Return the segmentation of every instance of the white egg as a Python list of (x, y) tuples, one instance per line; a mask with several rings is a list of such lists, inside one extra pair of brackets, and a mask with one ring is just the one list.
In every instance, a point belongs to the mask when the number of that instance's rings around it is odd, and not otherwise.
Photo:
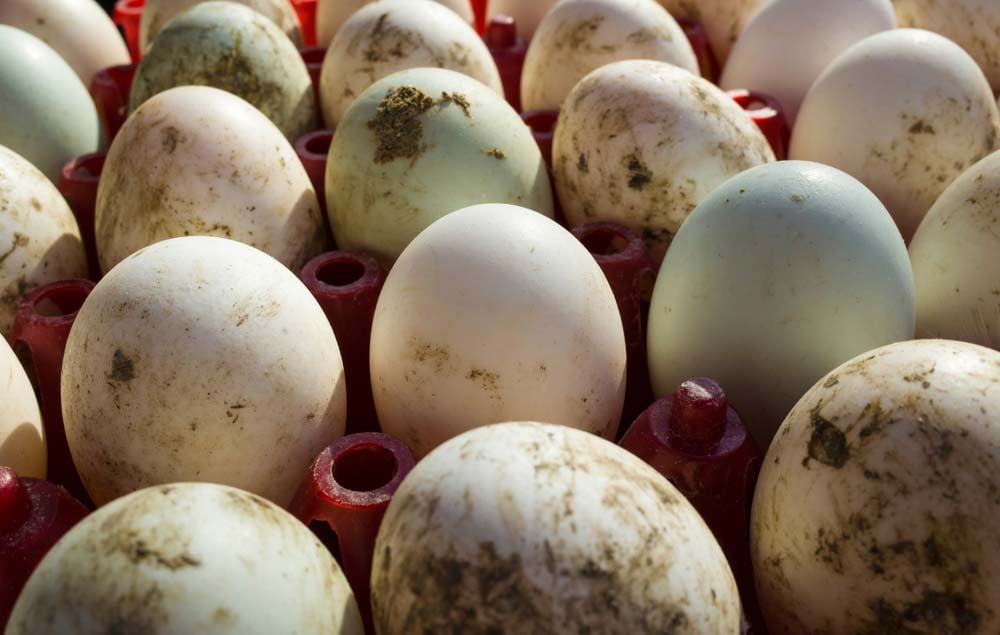
[(779, 101), (790, 125), (794, 123), (803, 98), (817, 77), (845, 49), (867, 36), (895, 28), (895, 19), (892, 3), (887, 0), (771, 0), (755, 13), (737, 40), (722, 73), (719, 84), (723, 89), (750, 89), (770, 95)]
[[(316, 15), (317, 45), (322, 46), (328, 46), (336, 34), (351, 15), (376, 0), (318, 0)], [(472, 24), (474, 16), (472, 8), (469, 0), (434, 0), (439, 4), (450, 9), (460, 16), (465, 23)]]
[(982, 68), (994, 91), (1000, 91), (1000, 4), (993, 0), (949, 0), (945, 2), (933, 0), (893, 0), (900, 26), (921, 28), (944, 35), (958, 44), (970, 54)]
[(192, 235), (215, 235), (239, 240), (268, 253), (296, 272), (307, 260), (325, 249), (327, 234), (315, 191), (292, 147), (271, 121), (247, 102), (222, 90), (201, 86), (185, 86), (158, 94), (133, 113), (116, 136), (104, 165), (96, 201), (96, 237), (100, 263), (104, 272), (138, 249), (165, 238)]
[(607, 441), (568, 427), (531, 423), (504, 423), (469, 432), (446, 443), (416, 465), (401, 485), (388, 508), (376, 541), (372, 580), (375, 626), (382, 635), (421, 633), (704, 633), (734, 635), (740, 632), (740, 608), (736, 586), (721, 549), (694, 508), (665, 478), (633, 455)]
[(506, 203), (520, 205), (552, 217), (553, 203), (545, 163), (529, 129), (507, 102), (486, 86), (465, 75), (444, 69), (422, 68), (398, 72), (375, 83), (362, 94), (339, 123), (329, 151), (326, 172), (326, 201), (333, 234), (341, 248), (367, 251), (389, 266), (420, 231), (447, 213), (476, 203)]
[(11, 615), (6, 635), (142, 633), (148, 635), (321, 633), (335, 635), (363, 634), (357, 603), (339, 566), (306, 526), (282, 509), (252, 494), (226, 486), (196, 483), (179, 483), (142, 490), (102, 507), (75, 526), (47, 554), (29, 580)]
[(766, 457), (756, 488), (751, 525), (751, 540), (758, 595), (771, 633), (827, 633), (831, 635), (870, 633), (1000, 633), (1000, 537), (996, 530), (1000, 515), (1000, 354), (981, 347), (941, 339), (898, 343), (858, 356), (829, 373), (802, 398), (786, 418)]
[(541, 214), (511, 205), (489, 204), (469, 207), (449, 214), (426, 229), (405, 250), (389, 274), (377, 305), (372, 328), (370, 365), (373, 391), (381, 430), (402, 440), (421, 456), (448, 439), (474, 427), (520, 419), (558, 423), (609, 437), (617, 430), (624, 400), (625, 347), (622, 323), (612, 291), (592, 255), (569, 232)]
[(129, 113), (133, 112), (151, 97), (170, 88), (187, 85), (209, 86), (225, 90), (244, 99), (264, 113), (291, 142), (316, 127), (316, 109), (312, 83), (304, 61), (295, 46), (272, 21), (250, 8), (233, 2), (214, 1), (202, 3), (173, 20), (159, 33), (146, 52), (136, 71), (129, 98)]
[[(145, 0), (139, 27), (139, 49), (146, 52), (154, 38), (169, 22), (202, 2), (204, 0)], [(247, 6), (268, 18), (284, 32), (296, 47), (303, 47), (303, 38), (300, 24), (291, 3), (287, 0), (229, 0), (235, 3)]]
[(264, 253), (238, 242), (214, 237), (184, 237), (158, 242), (130, 256), (103, 277), (81, 307), (67, 341), (62, 370), (62, 407), (68, 443), (83, 483), (98, 505), (143, 487), (182, 480), (220, 482), (251, 491), (286, 506), (318, 452), (344, 433), (346, 401), (342, 362), (333, 332), (316, 300), (292, 272)]
[(533, 38), (538, 27), (546, 14), (557, 4), (559, 0), (488, 0), (486, 4), (488, 14), (490, 18), (503, 15), (514, 17), (518, 33), (529, 41)]
[(96, 73), (104, 68), (132, 63), (125, 43), (111, 19), (101, 6), (93, 0), (3, 0), (0, 4), (0, 24), (7, 24), (31, 33), (53, 48), (74, 70), (84, 85), (88, 85)]
[(913, 276), (902, 239), (883, 205), (859, 182), (838, 170), (818, 164), (785, 161), (748, 170), (717, 188), (688, 218), (662, 263), (651, 300), (648, 331), (648, 359), (655, 395), (670, 395), (687, 377), (712, 377), (725, 387), (728, 400), (741, 413), (759, 443), (765, 448), (790, 408), (825, 373), (851, 357), (881, 345), (912, 338), (915, 325)]
[(724, 64), (734, 43), (750, 18), (760, 6), (765, 4), (770, 0), (658, 0), (677, 20), (682, 19), (698, 23), (704, 26), (710, 44), (720, 64)]
[(521, 78), (521, 97), (524, 110), (558, 109), (575, 85), (590, 72), (608, 63), (631, 59), (648, 59), (671, 63), (695, 74), (699, 73), (698, 62), (686, 35), (673, 18), (654, 0), (566, 0), (556, 5), (543, 19), (527, 51)]
[(816, 80), (804, 99), (791, 139), (790, 158), (822, 162), (842, 169), (869, 187), (887, 207), (907, 242), (936, 198), (960, 173), (996, 148), (1000, 114), (989, 86), (975, 62), (960, 47), (940, 35), (913, 29), (894, 29), (865, 38), (839, 55)]
[(37, 166), (51, 182), (57, 182), (63, 165), (75, 157), (97, 151), (103, 142), (100, 123), (93, 100), (75, 72), (55, 51), (35, 36), (13, 27), (0, 24), (0, 143)]
[(19, 302), (24, 294), (44, 284), (72, 278), (86, 278), (88, 274), (85, 252), (75, 217), (59, 191), (34, 165), (12, 151), (0, 145), (0, 336), (10, 336)]
[(473, 29), (452, 11), (431, 0), (382, 0), (361, 8), (348, 19), (334, 37), (324, 58), (320, 81), (320, 92), (324, 121), (332, 127), (338, 124), (355, 99), (377, 81), (396, 72), (412, 68), (427, 67), (445, 68), (463, 73), (480, 81), (503, 97), (504, 91), (496, 65), (486, 45)]
[(47, 445), (39, 407), (33, 387), (20, 362), (4, 337), (0, 339), (0, 402), (3, 406), (0, 410), (0, 465), (12, 468), (19, 476), (26, 477), (45, 478), (47, 465)]
[(561, 112), (553, 141), (553, 172), (558, 195), (568, 222), (575, 227), (596, 220), (619, 222), (640, 232), (655, 259), (661, 259), (678, 229), (693, 208), (726, 179), (746, 169), (774, 160), (774, 155), (760, 129), (734, 100), (704, 79), (678, 67), (663, 62), (632, 60), (606, 65), (586, 76), (571, 92)]

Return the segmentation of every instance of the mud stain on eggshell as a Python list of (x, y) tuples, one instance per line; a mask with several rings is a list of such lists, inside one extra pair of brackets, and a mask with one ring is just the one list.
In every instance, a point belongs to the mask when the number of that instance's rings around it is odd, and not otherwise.
[(845, 434), (832, 423), (814, 412), (811, 419), (812, 431), (807, 448), (807, 456), (803, 461), (803, 465), (807, 465), (810, 458), (825, 465), (838, 469), (843, 467), (849, 458), (849, 449)]
[(388, 163), (397, 159), (413, 159), (418, 157), (423, 150), (423, 124), (419, 117), (435, 104), (434, 99), (412, 86), (403, 86), (390, 90), (387, 96), (377, 105), (375, 117), (366, 124), (375, 133), (376, 145), (373, 161), (378, 164)]
[(442, 92), (441, 98), (438, 103), (443, 106), (450, 104), (454, 104), (460, 108), (465, 116), (467, 118), (471, 119), (471, 104), (465, 96), (459, 93), (455, 92), (450, 93), (446, 92)]
[(118, 348), (113, 354), (112, 365), (108, 378), (115, 381), (124, 382), (129, 382), (135, 378), (134, 364), (132, 360), (128, 357)]

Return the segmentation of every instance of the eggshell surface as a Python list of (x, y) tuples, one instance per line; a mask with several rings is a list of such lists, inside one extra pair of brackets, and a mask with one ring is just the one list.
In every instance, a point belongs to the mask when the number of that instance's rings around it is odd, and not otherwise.
[(774, 154), (756, 124), (728, 95), (694, 74), (667, 63), (642, 60), (629, 60), (602, 66), (575, 85), (560, 114), (553, 142), (553, 173), (559, 200), (569, 225), (576, 226), (599, 220), (621, 223), (639, 231), (657, 262), (662, 258), (682, 222), (701, 200), (727, 179), (744, 170), (774, 160)]
[[(144, 5), (140, 22), (139, 41), (141, 50), (146, 51), (155, 37), (169, 22), (199, 4), (203, 0), (146, 0)], [(303, 47), (301, 27), (290, 2), (286, 0), (228, 0), (249, 7), (271, 20), (281, 31), (285, 33), (296, 47)]]
[(419, 632), (618, 633), (739, 634), (740, 630), (739, 600), (734, 580), (720, 548), (696, 511), (664, 477), (627, 451), (581, 430), (536, 423), (504, 423), (468, 432), (446, 443), (416, 465), (401, 485), (388, 508), (376, 542), (372, 581), (375, 624), (382, 635)]
[(651, 301), (648, 331), (649, 366), (655, 395), (668, 395), (687, 377), (713, 377), (725, 388), (729, 402), (743, 416), (757, 441), (765, 448), (782, 420), (799, 398), (826, 372), (857, 354), (887, 343), (912, 338), (914, 327), (914, 295), (913, 276), (904, 245), (887, 212), (873, 194), (848, 175), (827, 166), (805, 162), (780, 162), (749, 170), (718, 187), (688, 218), (661, 266)]
[(0, 465), (12, 468), (19, 476), (26, 477), (45, 478), (47, 465), (46, 441), (38, 403), (32, 386), (17, 357), (4, 338), (0, 338), (0, 402), (3, 406), (0, 410)]
[(215, 237), (185, 237), (163, 241), (143, 249), (116, 266), (97, 285), (80, 310), (68, 339), (62, 370), (62, 406), (69, 447), (84, 484), (98, 505), (146, 486), (185, 480), (217, 482), (249, 490), (283, 506), (289, 503), (309, 465), (323, 448), (344, 433), (346, 398), (342, 364), (336, 339), (318, 303), (295, 275), (269, 256), (242, 243)]
[(517, 419), (530, 419), (566, 425), (610, 437), (618, 428), (624, 396), (625, 346), (622, 324), (613, 293), (591, 254), (568, 232), (544, 216), (517, 206), (490, 204), (461, 209), (434, 223), (411, 243), (390, 272), (378, 302), (372, 329), (370, 370), (376, 407), (383, 431), (404, 441), (420, 456), (446, 440), (474, 427)]
[(659, 0), (660, 4), (665, 7), (672, 16), (679, 20), (683, 19), (703, 25), (711, 46), (720, 64), (724, 64), (734, 43), (742, 32), (745, 25), (758, 8), (765, 4), (769, 0)]
[(341, 570), (325, 547), (293, 516), (260, 497), (226, 486), (198, 483), (177, 483), (143, 490), (113, 502), (86, 517), (55, 545), (29, 580), (12, 614), (7, 635), (73, 633), (88, 635), (111, 633), (146, 633), (151, 635), (222, 634), (328, 633), (343, 635), (363, 633), (356, 601)]
[(1000, 504), (1000, 353), (974, 345), (941, 340), (922, 340), (895, 344), (862, 354), (832, 371), (812, 388), (789, 413), (766, 456), (758, 482), (752, 512), (751, 539), (758, 594), (770, 633), (994, 633), (1000, 631), (1000, 614), (995, 599), (1000, 596), (1000, 538), (995, 530)]
[(939, 35), (914, 29), (896, 29), (867, 37), (846, 50), (823, 72), (806, 95), (791, 137), (790, 158), (821, 162), (842, 169), (869, 187), (885, 204), (908, 242), (931, 204), (960, 173), (996, 148), (1000, 114), (985, 77), (972, 59), (959, 46)]
[(533, 37), (544, 16), (557, 4), (557, 0), (488, 0), (487, 5), (487, 11), (490, 18), (504, 15), (514, 18), (517, 28), (518, 34), (524, 37), (526, 41), (530, 41)]
[[(317, 44), (321, 46), (328, 46), (336, 34), (351, 15), (375, 0), (318, 0), (316, 16)], [(450, 9), (460, 16), (465, 23), (472, 24), (474, 15), (469, 0), (434, 0), (439, 4)]]

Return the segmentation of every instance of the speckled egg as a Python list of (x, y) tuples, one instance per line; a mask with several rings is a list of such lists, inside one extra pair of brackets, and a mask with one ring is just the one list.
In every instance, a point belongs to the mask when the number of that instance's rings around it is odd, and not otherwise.
[(487, 47), (475, 31), (454, 12), (431, 0), (381, 0), (361, 8), (346, 21), (332, 41), (324, 59), (320, 80), (320, 92), (324, 121), (332, 126), (338, 123), (356, 98), (375, 82), (395, 72), (421, 67), (447, 68), (473, 77), (491, 88), (502, 98), (504, 93), (497, 67)]
[(326, 199), (332, 230), (340, 248), (365, 250), (390, 265), (417, 234), (444, 214), (476, 203), (510, 203), (553, 216), (553, 201), (545, 164), (529, 129), (511, 107), (490, 88), (465, 75), (445, 69), (419, 68), (396, 73), (375, 83), (360, 96), (340, 122), (330, 148), (326, 170)]
[(163, 239), (189, 235), (214, 235), (235, 239), (263, 250), (296, 272), (310, 258), (323, 251), (328, 239), (315, 191), (292, 147), (271, 121), (247, 102), (222, 90), (198, 85), (171, 89), (152, 98), (129, 117), (112, 144), (103, 168), (96, 204), (96, 237), (101, 267), (105, 272), (139, 248)]
[(0, 338), (0, 402), (3, 406), (0, 410), (0, 465), (10, 467), (20, 476), (45, 478), (47, 465), (46, 441), (39, 407), (33, 387), (15, 354), (4, 338)]
[(886, 209), (868, 189), (843, 172), (820, 164), (786, 161), (753, 168), (724, 183), (702, 202), (685, 223), (660, 268), (650, 306), (648, 332), (649, 367), (655, 395), (666, 396), (688, 377), (713, 377), (726, 387), (728, 400), (744, 418), (758, 442), (765, 448), (782, 420), (799, 398), (825, 373), (851, 357), (881, 345), (912, 338), (914, 330), (914, 282), (905, 246)]
[(821, 74), (805, 97), (791, 138), (790, 158), (816, 161), (837, 167), (859, 179), (881, 199), (893, 216), (905, 240), (909, 240), (932, 203), (960, 173), (996, 148), (1000, 114), (988, 83), (973, 59), (954, 43), (941, 36), (917, 29), (897, 29), (870, 36), (848, 48)]
[(405, 442), (420, 456), (448, 439), (474, 427), (517, 419), (535, 420), (566, 425), (609, 437), (618, 429), (624, 397), (625, 349), (622, 323), (612, 291), (592, 255), (570, 233), (551, 220), (526, 208), (490, 203), (469, 207), (450, 214), (427, 228), (406, 249), (389, 274), (377, 305), (372, 328), (370, 366), (375, 405), (383, 431)]
[(766, 4), (768, 0), (658, 0), (678, 21), (682, 19), (701, 24), (705, 30), (711, 46), (720, 64), (725, 64), (732, 47), (750, 18), (760, 6)]
[(345, 432), (346, 397), (342, 363), (333, 331), (315, 299), (295, 275), (271, 257), (242, 243), (215, 237), (184, 237), (159, 242), (132, 255), (105, 275), (82, 305), (68, 338), (62, 369), (62, 409), (69, 446), (84, 485), (98, 505), (146, 486), (185, 480), (216, 482), (246, 489), (284, 506), (289, 503), (305, 472), (322, 449)]
[(755, 493), (751, 526), (751, 542), (758, 594), (770, 634), (947, 633), (1000, 633), (1000, 535), (997, 530), (1000, 500), (1000, 353), (978, 346), (944, 340), (920, 340), (886, 346), (854, 358), (822, 378), (789, 413), (766, 456)]
[[(146, 51), (154, 38), (172, 19), (185, 13), (203, 0), (145, 0), (140, 22), (139, 43), (142, 51)], [(244, 5), (260, 13), (276, 24), (289, 38), (296, 47), (303, 47), (303, 37), (298, 19), (289, 0), (229, 0), (238, 4)]]
[(173, 20), (161, 30), (146, 52), (136, 72), (129, 99), (129, 113), (133, 112), (148, 99), (169, 88), (186, 85), (210, 86), (228, 91), (248, 101), (271, 119), (290, 141), (314, 129), (316, 121), (315, 102), (310, 76), (303, 60), (295, 46), (272, 21), (250, 8), (233, 2), (213, 1), (202, 3)]
[(0, 24), (0, 136), (0, 143), (28, 160), (42, 171), (50, 181), (57, 182), (63, 165), (75, 157), (97, 151), (103, 142), (100, 124), (95, 106), (87, 90), (73, 69), (51, 48), (35, 36), (16, 28)]
[(0, 24), (6, 24), (30, 32), (54, 49), (74, 70), (84, 85), (88, 85), (98, 71), (111, 66), (129, 64), (131, 60), (126, 44), (108, 15), (95, 0), (3, 0), (0, 4)]
[(376, 541), (372, 580), (375, 625), (382, 635), (422, 632), (504, 633), (692, 633), (735, 635), (740, 632), (740, 608), (736, 586), (721, 549), (694, 508), (666, 479), (636, 457), (612, 443), (572, 428), (536, 423), (503, 423), (468, 432), (446, 443), (419, 463), (402, 483), (386, 513)]
[(804, 96), (819, 75), (846, 48), (870, 35), (895, 28), (895, 19), (891, 0), (772, 0), (756, 12), (738, 38), (722, 73), (719, 84), (724, 89), (752, 89), (776, 98), (782, 106), (789, 123), (793, 124)]
[(88, 274), (86, 258), (77, 223), (65, 200), (53, 184), (29, 161), (0, 145), (0, 336), (9, 337), (14, 322), (16, 310), (22, 296), (40, 285), (72, 278), (86, 278)]
[(47, 554), (29, 580), (11, 615), (6, 635), (27, 635), (141, 633), (148, 635), (321, 633), (335, 635), (361, 635), (363, 631), (357, 603), (339, 566), (306, 526), (283, 510), (253, 494), (226, 486), (198, 483), (179, 483), (142, 490), (102, 507), (75, 526)]
[(674, 19), (654, 0), (576, 0), (558, 4), (545, 16), (528, 48), (521, 79), (521, 97), (524, 110), (559, 109), (567, 95), (584, 76), (603, 65), (622, 60), (647, 59), (671, 63), (695, 74), (699, 73), (698, 62), (687, 38)]
[[(375, 0), (318, 0), (316, 14), (317, 45), (328, 46), (345, 22), (356, 12), (366, 5), (370, 4)], [(472, 8), (469, 0), (434, 0), (439, 4), (449, 8), (462, 18), (464, 22), (471, 25), (474, 17)]]
[(575, 227), (596, 220), (614, 221), (631, 227), (641, 234), (654, 257), (661, 260), (682, 222), (700, 201), (725, 180), (746, 169), (774, 160), (774, 155), (762, 133), (747, 113), (728, 96), (705, 80), (685, 70), (664, 62), (632, 60), (606, 65), (586, 76), (571, 92), (561, 112), (553, 141), (553, 172), (558, 195), (568, 222)]
[(505, 15), (515, 18), (518, 34), (528, 40), (532, 39), (536, 30), (546, 14), (557, 4), (557, 0), (489, 0), (486, 4), (489, 17)]

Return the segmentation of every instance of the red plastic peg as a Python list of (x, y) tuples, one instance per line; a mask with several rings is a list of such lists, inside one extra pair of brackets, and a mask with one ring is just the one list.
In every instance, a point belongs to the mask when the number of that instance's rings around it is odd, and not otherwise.
[(118, 0), (115, 5), (112, 16), (113, 22), (121, 28), (133, 61), (137, 62), (141, 59), (142, 53), (139, 44), (139, 28), (145, 0)]
[(128, 112), (129, 95), (137, 66), (136, 64), (109, 67), (98, 72), (91, 81), (89, 91), (93, 99), (104, 128), (108, 143), (112, 141), (127, 118)]
[(290, 0), (293, 8), (298, 18), (301, 28), (303, 37), (303, 41), (306, 47), (312, 47), (316, 45), (316, 22), (317, 0)]
[(751, 117), (760, 129), (770, 145), (778, 161), (787, 159), (791, 131), (781, 105), (775, 98), (759, 92), (742, 89), (734, 89), (727, 92)]
[(501, 15), (490, 19), (483, 38), (496, 63), (504, 90), (506, 99), (517, 112), (521, 112), (520, 86), (522, 71), (527, 50), (527, 42), (518, 34), (516, 24), (513, 17)]
[(107, 153), (99, 152), (77, 157), (65, 165), (62, 169), (58, 188), (69, 204), (73, 212), (80, 230), (87, 258), (89, 273), (92, 280), (99, 280), (101, 273), (97, 253), (95, 231), (95, 212), (98, 184)]
[(717, 57), (709, 41), (707, 32), (701, 23), (682, 18), (676, 20), (685, 33), (694, 51), (702, 77), (713, 83), (717, 83), (721, 70)]

